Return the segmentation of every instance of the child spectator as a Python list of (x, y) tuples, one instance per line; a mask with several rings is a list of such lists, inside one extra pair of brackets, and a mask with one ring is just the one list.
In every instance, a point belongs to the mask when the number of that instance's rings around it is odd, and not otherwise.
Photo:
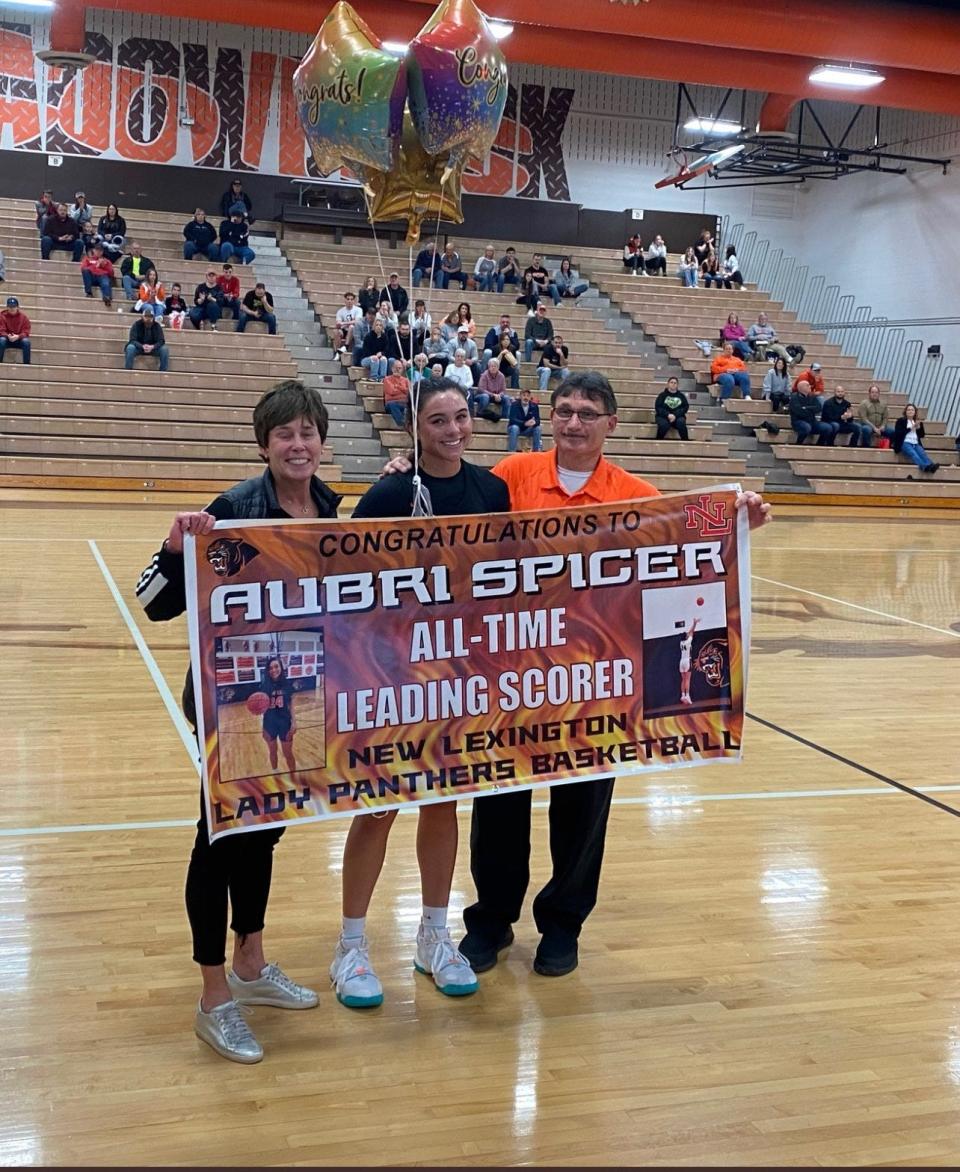
[(640, 234), (634, 234), (629, 237), (622, 250), (622, 258), (625, 270), (630, 271), (632, 276), (646, 275), (642, 242)]
[(92, 298), (94, 284), (101, 290), (103, 304), (108, 308), (112, 307), (112, 283), (114, 276), (114, 267), (110, 260), (103, 255), (103, 247), (99, 244), (95, 244), (89, 254), (82, 259), (80, 267), (83, 285), (86, 297)]
[(411, 390), (411, 384), (406, 376), (404, 363), (397, 359), (392, 362), (391, 373), (383, 380), (383, 397), (384, 405), (397, 427), (403, 427)]
[(182, 330), (184, 322), (187, 316), (188, 308), (186, 303), (182, 296), (182, 292), (180, 283), (174, 283), (171, 288), (171, 294), (165, 299), (164, 310), (171, 328), (175, 330)]
[(508, 419), (508, 451), (516, 452), (520, 435), (529, 436), (533, 451), (542, 451), (542, 437), (539, 407), (532, 399), (529, 389), (522, 389), (518, 399), (512, 402)]
[(80, 226), (80, 234), (79, 238), (82, 245), (84, 254), (89, 255), (95, 245), (103, 245), (102, 239), (96, 231), (93, 222), (88, 220)]
[(235, 321), (239, 321), (240, 315), (240, 279), (235, 275), (232, 264), (227, 263), (222, 266), (222, 272), (217, 278), (217, 284), (222, 293), (222, 309), (231, 309)]
[(686, 417), (689, 407), (688, 399), (680, 389), (678, 377), (672, 376), (667, 380), (666, 388), (658, 395), (655, 404), (655, 421), (657, 428), (657, 439), (664, 439), (671, 427), (675, 429), (680, 439), (686, 442), (689, 438)]
[(26, 314), (20, 311), (18, 298), (11, 296), (6, 299), (6, 309), (0, 313), (0, 362), (2, 364), (7, 347), (21, 349), (23, 364), (29, 365), (31, 361), (31, 345), (30, 341), (31, 323)]
[(751, 384), (749, 375), (742, 360), (734, 355), (732, 343), (724, 342), (721, 353), (715, 357), (711, 365), (711, 379), (720, 389), (720, 398), (725, 399), (731, 396), (735, 387), (739, 388), (744, 399), (750, 399)]

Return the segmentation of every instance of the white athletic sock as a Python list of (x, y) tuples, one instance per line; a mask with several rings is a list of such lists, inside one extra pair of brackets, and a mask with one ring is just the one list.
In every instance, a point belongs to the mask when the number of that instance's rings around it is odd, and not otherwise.
[(365, 917), (352, 918), (344, 916), (342, 919), (342, 927), (341, 934), (344, 944), (348, 947), (359, 945), (365, 933)]
[(423, 906), (422, 923), (424, 927), (443, 930), (447, 927), (447, 907), (440, 907), (438, 908)]

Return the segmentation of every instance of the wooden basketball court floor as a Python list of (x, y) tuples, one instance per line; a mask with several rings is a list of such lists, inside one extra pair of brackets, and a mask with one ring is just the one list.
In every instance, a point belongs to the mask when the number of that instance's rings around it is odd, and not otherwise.
[[(411, 816), (399, 819), (370, 919), (374, 959), (387, 991), (383, 1008), (363, 1013), (338, 1006), (325, 978), (337, 928), (343, 822), (292, 829), (278, 849), (267, 936), (268, 956), (322, 992), (320, 1008), (302, 1014), (258, 1008), (251, 1023), (267, 1051), (263, 1064), (246, 1068), (220, 1059), (191, 1033), (198, 987), (181, 899), (198, 782), (174, 718), (187, 653), (184, 623), (150, 626), (133, 600), (134, 581), (167, 529), (173, 502), (21, 493), (2, 502), (2, 809), (0, 813), (0, 1162), (4, 1164), (429, 1165), (946, 1165), (960, 1162), (960, 781), (956, 761), (960, 593), (960, 522), (938, 513), (900, 515), (853, 511), (783, 514), (753, 541), (753, 654), (745, 764), (637, 776), (618, 782), (600, 901), (583, 934), (580, 969), (561, 980), (530, 973), (536, 935), (527, 909), (511, 951), (469, 1000), (445, 999), (410, 967), (419, 905)], [(453, 901), (455, 921), (470, 896), (465, 809)], [(534, 882), (546, 875), (546, 822), (542, 803), (535, 813)]]

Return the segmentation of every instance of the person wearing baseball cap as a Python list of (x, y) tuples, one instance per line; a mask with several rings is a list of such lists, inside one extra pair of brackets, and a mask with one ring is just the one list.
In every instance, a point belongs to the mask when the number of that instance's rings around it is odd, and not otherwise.
[(793, 390), (796, 391), (799, 382), (804, 381), (808, 382), (810, 386), (812, 394), (816, 397), (821, 399), (825, 394), (825, 386), (821, 364), (817, 362), (813, 362), (808, 369), (799, 374), (793, 382)]
[(7, 347), (21, 349), (24, 364), (31, 364), (31, 346), (30, 339), (31, 325), (28, 316), (20, 311), (18, 298), (10, 295), (6, 300), (6, 308), (0, 312), (0, 361), (2, 363)]

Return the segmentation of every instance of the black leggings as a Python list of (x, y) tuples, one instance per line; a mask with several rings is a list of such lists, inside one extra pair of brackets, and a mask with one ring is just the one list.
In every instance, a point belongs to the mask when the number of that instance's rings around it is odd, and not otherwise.
[(232, 835), (209, 842), (203, 794), (196, 837), (187, 872), (185, 898), (193, 939), (193, 960), (200, 965), (215, 966), (225, 963), (228, 894), (232, 912), (230, 927), (241, 938), (262, 930), (270, 890), (274, 847), (284, 832), (283, 827)]

